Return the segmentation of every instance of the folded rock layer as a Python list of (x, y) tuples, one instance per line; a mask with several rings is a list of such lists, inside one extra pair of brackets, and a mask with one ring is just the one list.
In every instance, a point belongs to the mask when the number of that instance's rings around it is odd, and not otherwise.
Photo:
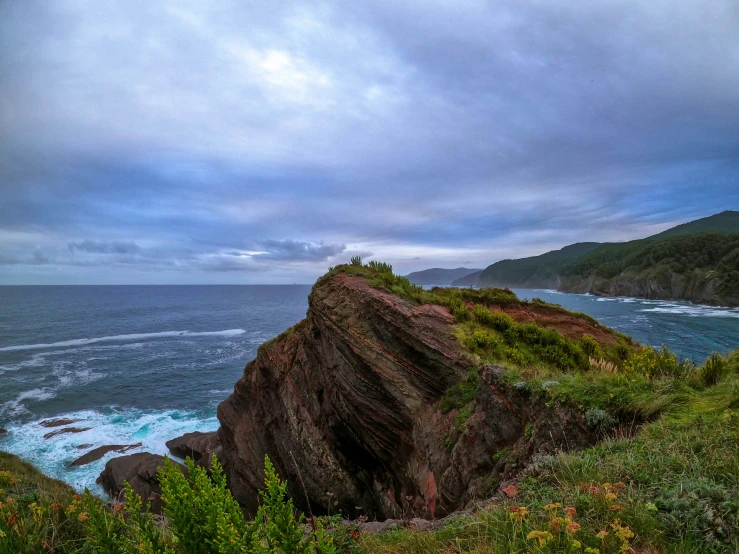
[[(445, 308), (432, 305), (416, 306), (389, 292), (372, 288), (363, 277), (332, 271), (317, 282), (310, 295), (307, 319), (263, 346), (235, 386), (234, 392), (218, 407), (220, 455), (233, 493), (248, 513), (254, 513), (258, 504), (258, 490), (263, 488), (265, 454), (269, 456), (283, 478), (289, 480), (289, 491), (299, 508), (307, 509), (307, 498), (314, 513), (339, 512), (351, 517), (361, 514), (378, 519), (393, 517), (440, 517), (464, 506), (469, 500), (492, 493), (500, 480), (513, 475), (532, 454), (591, 444), (596, 438), (575, 415), (556, 407), (548, 407), (534, 395), (505, 385), (496, 366), (475, 367), (453, 333), (453, 318)], [(472, 369), (480, 370), (480, 383), (471, 413), (460, 427), (457, 409), (443, 415), (438, 403), (448, 389), (467, 377)]]

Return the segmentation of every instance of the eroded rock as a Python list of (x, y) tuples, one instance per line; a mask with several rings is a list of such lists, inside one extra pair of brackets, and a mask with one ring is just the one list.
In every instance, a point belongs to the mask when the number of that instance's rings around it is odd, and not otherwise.
[(219, 445), (217, 432), (191, 432), (166, 442), (166, 445), (172, 455), (184, 459), (189, 457), (198, 464), (208, 467), (210, 466), (212, 454), (215, 453), (217, 457), (219, 453)]
[(86, 428), (68, 427), (66, 428), (58, 429), (58, 430), (47, 433), (44, 435), (44, 439), (48, 439), (61, 434), (74, 433), (78, 433), (86, 431), (92, 428)]
[(142, 442), (137, 444), (125, 445), (107, 445), (101, 446), (90, 451), (70, 463), (70, 466), (81, 466), (100, 459), (108, 453), (112, 451), (120, 453), (124, 453), (129, 450), (142, 446)]
[(500, 481), (518, 473), (533, 454), (590, 445), (596, 438), (573, 413), (547, 405), (535, 395), (513, 389), (499, 378), (500, 369), (489, 365), (481, 371), (475, 401), (464, 407), (470, 416), (459, 418), (460, 408), (442, 414), (438, 403), (446, 391), (476, 369), (452, 332), (453, 317), (440, 306), (415, 306), (388, 292), (373, 289), (363, 278), (334, 272), (319, 280), (311, 291), (307, 318), (288, 332), (260, 347), (257, 358), (248, 364), (233, 393), (219, 407), (221, 456), (232, 492), (248, 513), (255, 513), (263, 477), (264, 454), (268, 454), (281, 476), (288, 481), (292, 498), (305, 510), (302, 479), (314, 513), (354, 513), (359, 505), (369, 519), (441, 517), (495, 491)]
[(55, 419), (51, 419), (42, 421), (38, 424), (46, 428), (57, 427), (72, 424), (83, 420), (78, 419), (60, 418)]
[(105, 492), (115, 499), (121, 498), (125, 482), (129, 483), (134, 491), (141, 496), (145, 503), (150, 502), (153, 513), (160, 513), (162, 508), (161, 493), (162, 492), (157, 476), (157, 471), (165, 462), (165, 457), (158, 455), (144, 452), (113, 458), (108, 461), (96, 482), (102, 486)]

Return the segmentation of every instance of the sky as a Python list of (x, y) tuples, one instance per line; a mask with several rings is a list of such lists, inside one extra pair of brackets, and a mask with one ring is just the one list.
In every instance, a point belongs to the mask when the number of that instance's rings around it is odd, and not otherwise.
[(312, 283), (323, 271), (356, 255), (392, 263), (398, 274), (431, 267), (484, 267), (500, 259), (535, 255), (576, 242), (629, 240), (654, 234), (677, 224), (739, 206), (739, 4), (736, 0), (550, 1), (387, 0), (250, 2), (49, 0), (0, 0), (0, 284), (131, 284)]

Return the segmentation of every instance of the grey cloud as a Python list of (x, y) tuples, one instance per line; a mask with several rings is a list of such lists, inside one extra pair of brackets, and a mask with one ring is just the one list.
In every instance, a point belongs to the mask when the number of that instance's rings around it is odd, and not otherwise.
[(69, 252), (79, 251), (88, 253), (103, 254), (135, 254), (141, 251), (141, 248), (136, 244), (132, 242), (103, 242), (86, 239), (80, 242), (72, 242), (68, 243)]
[(251, 257), (261, 260), (278, 260), (307, 261), (316, 262), (325, 261), (346, 251), (346, 244), (333, 244), (315, 243), (292, 240), (265, 240), (258, 245), (267, 252), (255, 254)]
[(28, 254), (39, 243), (50, 266), (85, 265), (90, 281), (112, 266), (135, 283), (138, 271), (169, 267), (180, 274), (259, 272), (310, 282), (330, 258), (333, 263), (353, 251), (374, 252), (404, 272), (428, 266), (486, 265), (502, 257), (519, 257), (578, 241), (636, 238), (666, 226), (739, 206), (739, 70), (739, 7), (734, 0), (680, 2), (620, 0), (587, 3), (550, 0), (427, 4), (409, 0), (309, 3), (287, 2), (221, 6), (165, 0), (133, 7), (125, 2), (52, 3), (32, 0), (0, 4), (0, 157), (0, 241), (6, 254), (0, 260), (9, 279), (35, 270)]

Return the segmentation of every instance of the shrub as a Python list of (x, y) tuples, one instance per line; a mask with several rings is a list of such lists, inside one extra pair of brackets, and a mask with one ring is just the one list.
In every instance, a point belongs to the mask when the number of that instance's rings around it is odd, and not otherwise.
[(515, 320), (508, 315), (502, 312), (490, 312), (487, 310), (490, 316), (486, 316), (486, 321), (484, 324), (501, 332), (505, 332), (516, 325)]
[(585, 414), (586, 426), (591, 429), (607, 431), (613, 428), (617, 422), (609, 413), (601, 409), (589, 409)]
[(592, 335), (588, 334), (584, 334), (581, 338), (580, 342), (580, 346), (584, 353), (590, 357), (594, 357), (598, 358), (602, 355), (600, 346), (598, 342)]
[(449, 388), (445, 393), (440, 403), (440, 410), (445, 414), (452, 410), (461, 408), (472, 402), (476, 397), (479, 385), (479, 372), (472, 370), (464, 380)]
[(350, 264), (353, 266), (362, 266), (362, 261), (360, 256), (353, 256), (350, 261)]
[(705, 363), (700, 369), (699, 373), (702, 384), (706, 386), (712, 386), (718, 384), (721, 379), (728, 373), (727, 365), (723, 357), (718, 352), (713, 352), (711, 356), (707, 358)]

